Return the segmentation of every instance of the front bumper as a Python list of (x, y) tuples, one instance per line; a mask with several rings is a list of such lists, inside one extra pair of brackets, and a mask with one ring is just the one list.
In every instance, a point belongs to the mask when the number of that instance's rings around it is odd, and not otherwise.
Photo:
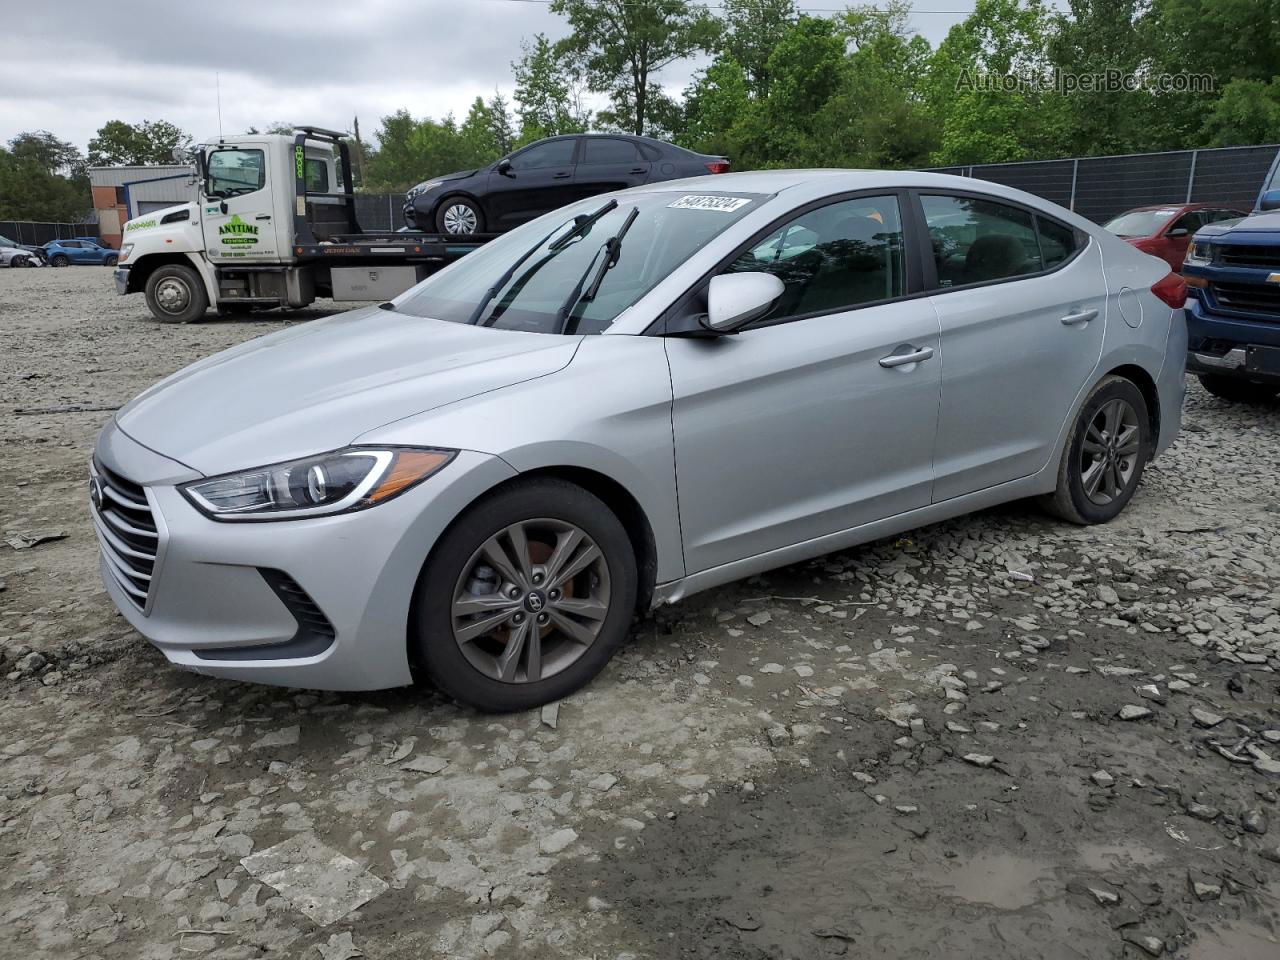
[[(103, 467), (144, 487), (160, 535), (146, 602), (131, 597), (112, 573), (105, 549), (101, 558), (103, 578), (112, 601), (135, 628), (175, 664), (201, 674), (294, 687), (337, 690), (381, 689), (412, 683), (407, 639), (413, 591), (429, 550), (448, 524), (482, 491), (516, 474), (499, 458), (463, 450), (441, 473), (393, 500), (356, 513), (294, 521), (226, 523), (209, 520), (188, 503), (176, 486), (200, 475), (137, 444), (111, 422), (100, 435), (95, 456)], [(322, 643), (306, 631), (306, 617), (290, 599), (293, 587), (281, 589), (279, 575), (301, 590), (333, 631)]]
[(1280, 347), (1280, 319), (1255, 319), (1241, 314), (1229, 315), (1212, 312), (1198, 296), (1188, 300), (1186, 309), (1189, 339), (1187, 369), (1189, 373), (1237, 377), (1256, 382), (1280, 382), (1280, 376), (1274, 376), (1247, 369), (1248, 351), (1250, 346)]
[(117, 266), (113, 273), (114, 280), (117, 294), (122, 296), (128, 293), (128, 287), (129, 267), (123, 267)]

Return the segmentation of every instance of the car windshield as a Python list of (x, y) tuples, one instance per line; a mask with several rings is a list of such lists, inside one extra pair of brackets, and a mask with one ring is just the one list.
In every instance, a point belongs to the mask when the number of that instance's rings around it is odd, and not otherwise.
[[(412, 289), (395, 306), (399, 311), (427, 318), (529, 332), (595, 334), (607, 329), (616, 318), (708, 242), (767, 198), (760, 194), (668, 192), (618, 196), (616, 204), (567, 243), (559, 243), (572, 232), (575, 218), (599, 213), (609, 201), (598, 197), (555, 211), (498, 238)], [(610, 257), (605, 244), (631, 221), (616, 251), (616, 265), (602, 272)]]
[(1134, 210), (1118, 216), (1105, 224), (1104, 228), (1120, 237), (1144, 237), (1151, 236), (1161, 229), (1178, 213), (1178, 209), (1166, 208), (1151, 210)]

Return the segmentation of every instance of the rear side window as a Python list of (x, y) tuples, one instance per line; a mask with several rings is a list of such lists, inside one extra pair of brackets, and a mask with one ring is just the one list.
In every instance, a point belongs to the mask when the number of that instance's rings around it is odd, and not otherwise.
[(1044, 265), (1031, 214), (1019, 208), (989, 200), (956, 196), (926, 195), (921, 197), (936, 266), (938, 286), (945, 288), (1010, 278), (1040, 272)]
[(571, 164), (576, 140), (570, 138), (533, 146), (512, 158), (511, 167), (516, 170), (525, 170), (567, 166)]
[(636, 147), (629, 141), (611, 138), (587, 138), (584, 142), (584, 152), (580, 163), (589, 165), (602, 164), (617, 164), (636, 163), (640, 160)]
[(323, 161), (307, 158), (305, 162), (305, 190), (310, 193), (327, 193), (329, 189), (329, 181), (327, 165)]
[(782, 226), (737, 259), (725, 272), (766, 272), (781, 278), (786, 290), (766, 322), (772, 323), (819, 313), (828, 313), (903, 295), (905, 289), (902, 230), (897, 198), (890, 196), (843, 201), (804, 213)]
[(1036, 220), (1044, 268), (1050, 269), (1068, 260), (1080, 246), (1079, 238), (1074, 230), (1056, 221), (1037, 216)]

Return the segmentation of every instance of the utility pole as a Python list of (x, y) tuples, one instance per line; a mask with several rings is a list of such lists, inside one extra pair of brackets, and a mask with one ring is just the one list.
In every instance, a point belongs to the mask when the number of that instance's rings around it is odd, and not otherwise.
[[(360, 134), (358, 116), (353, 116), (353, 129), (358, 161), (358, 168), (359, 178), (362, 184), (365, 174), (365, 153), (363, 143)], [(356, 184), (351, 184), (350, 189), (354, 190)]]

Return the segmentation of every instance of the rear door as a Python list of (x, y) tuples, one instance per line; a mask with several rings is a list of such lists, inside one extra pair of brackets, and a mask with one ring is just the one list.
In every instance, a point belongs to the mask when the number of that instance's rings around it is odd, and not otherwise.
[(848, 198), (808, 209), (755, 240), (721, 272), (768, 272), (782, 280), (786, 290), (772, 314), (734, 336), (711, 339), (667, 339), (674, 400), (672, 412), (681, 526), (689, 574), (809, 540), (929, 504), (941, 377), (937, 318), (927, 296), (910, 297), (918, 284), (903, 241), (899, 195)]
[(583, 138), (575, 175), (575, 194), (579, 199), (642, 184), (648, 181), (652, 164), (642, 155), (635, 142), (622, 138), (590, 136)]
[(534, 144), (510, 157), (510, 167), (504, 172), (493, 171), (488, 178), (488, 195), (484, 202), (488, 227), (495, 231), (504, 231), (571, 202), (575, 199), (574, 172), (575, 153), (579, 138), (567, 137)]
[(293, 184), (272, 184), (267, 143), (244, 143), (212, 150), (207, 157), (207, 175), (204, 183), (201, 220), (207, 255), (212, 262), (223, 263), (275, 261), (280, 257), (276, 230), (273, 221), (272, 189), (286, 189), (292, 194)]
[(1033, 474), (1049, 461), (1061, 429), (1080, 391), (1092, 381), (1103, 347), (1107, 302), (1099, 246), (1072, 228), (1019, 205), (974, 194), (925, 194), (917, 198), (931, 244), (925, 270), (941, 325), (942, 397), (935, 464), (935, 503)]

